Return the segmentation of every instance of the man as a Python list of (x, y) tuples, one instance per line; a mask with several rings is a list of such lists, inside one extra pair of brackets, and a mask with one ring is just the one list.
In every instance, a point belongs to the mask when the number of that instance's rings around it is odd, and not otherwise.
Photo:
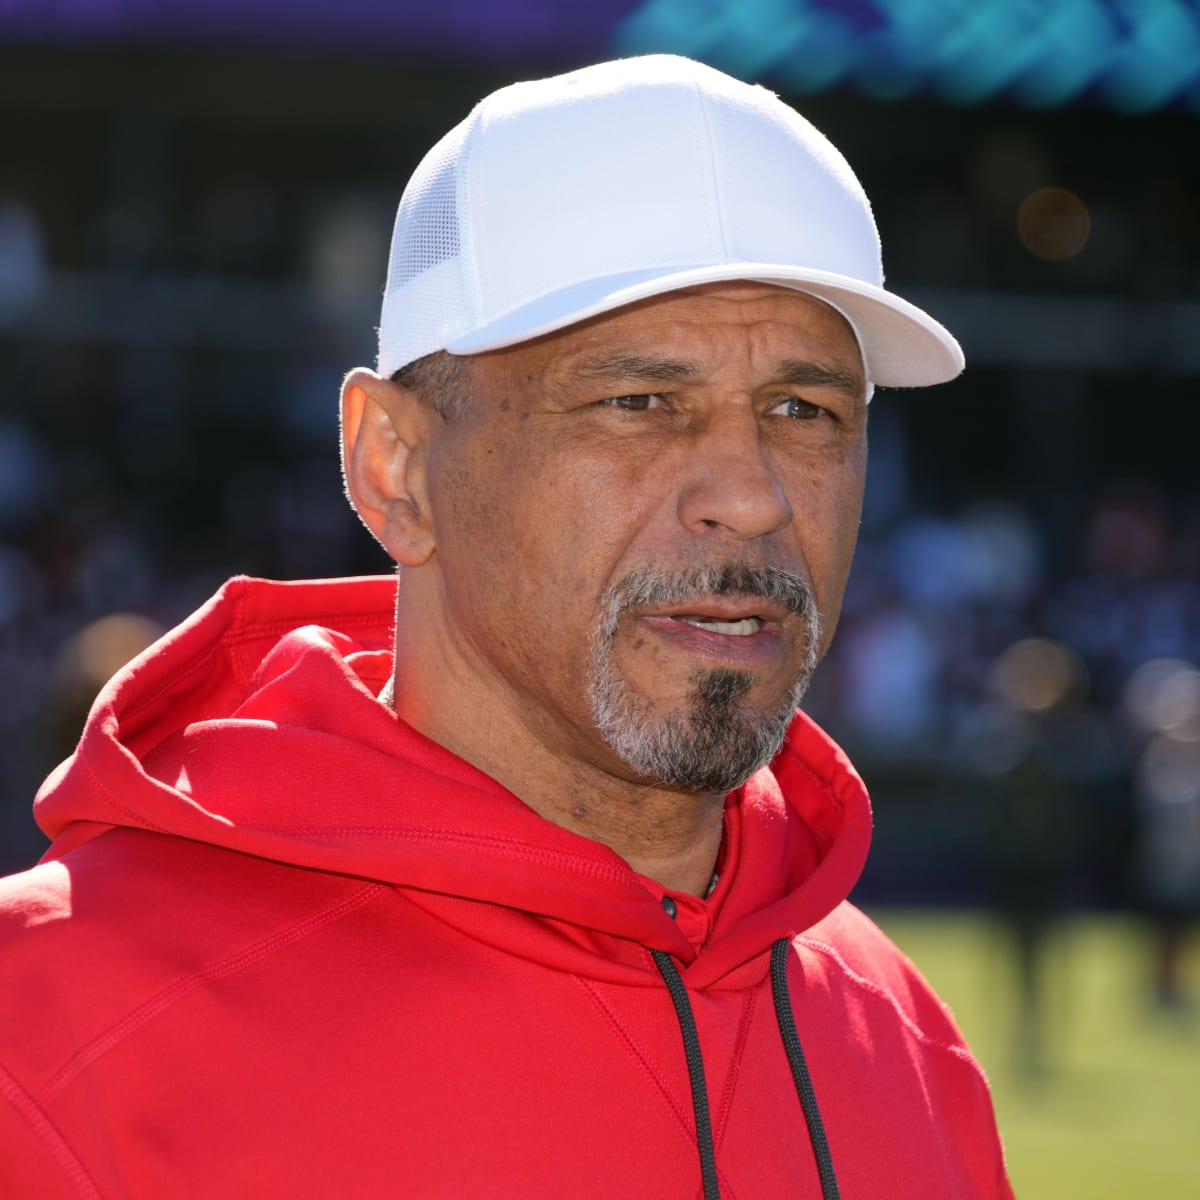
[(280, 584), (240, 579), (116, 678), (99, 697), (77, 752), (41, 789), (36, 814), (55, 842), (42, 865), (4, 885), (0, 1012), (0, 1178), (8, 1196), (1006, 1197), (1009, 1193), (985, 1081), (945, 1011), (905, 958), (847, 902), (870, 837), (867, 795), (843, 756), (795, 707), (835, 627), (860, 513), (870, 388), (947, 380), (962, 367), (957, 344), (936, 322), (882, 289), (877, 237), (866, 199), (838, 151), (775, 97), (681, 58), (654, 57), (611, 63), (494, 93), (428, 154), (400, 202), (381, 323), (378, 371), (352, 371), (343, 388), (344, 475), (356, 511), (399, 565), (399, 578)]

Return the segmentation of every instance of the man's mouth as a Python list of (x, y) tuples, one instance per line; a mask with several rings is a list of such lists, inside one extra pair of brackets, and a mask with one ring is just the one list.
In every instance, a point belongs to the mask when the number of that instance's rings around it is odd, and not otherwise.
[(675, 615), (672, 619), (707, 631), (728, 636), (751, 636), (759, 631), (765, 623), (761, 617), (753, 616), (731, 621), (699, 616), (683, 615)]
[(737, 670), (765, 670), (787, 653), (788, 642), (784, 614), (762, 598), (748, 604), (745, 597), (708, 597), (671, 611), (645, 614), (640, 617), (641, 626), (666, 639), (664, 646), (688, 659)]

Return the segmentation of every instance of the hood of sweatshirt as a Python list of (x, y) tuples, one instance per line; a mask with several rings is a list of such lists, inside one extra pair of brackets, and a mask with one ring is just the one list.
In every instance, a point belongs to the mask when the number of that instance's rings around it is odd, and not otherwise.
[(799, 712), (776, 759), (728, 798), (719, 885), (705, 906), (712, 911), (700, 944), (664, 913), (660, 893), (612, 850), (543, 819), (499, 783), (402, 722), (376, 698), (391, 674), (396, 579), (372, 577), (286, 583), (234, 578), (205, 606), (118, 673), (98, 695), (75, 753), (50, 775), (35, 800), (36, 819), (53, 844), (45, 857), (52, 860), (117, 826), (146, 829), (308, 869), (369, 879), (400, 888), (479, 937), (527, 955), (581, 958), (644, 971), (644, 947), (674, 955), (692, 987), (740, 986), (764, 972), (771, 942), (810, 929), (847, 897), (866, 860), (871, 821), (867, 791), (839, 748)]

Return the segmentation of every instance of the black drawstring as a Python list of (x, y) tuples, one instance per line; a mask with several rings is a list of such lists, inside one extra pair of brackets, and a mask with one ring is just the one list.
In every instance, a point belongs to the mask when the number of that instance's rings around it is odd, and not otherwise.
[(670, 957), (662, 951), (650, 950), (651, 954), (665, 982), (676, 1012), (682, 1034), (691, 1088), (703, 1186), (704, 1200), (719, 1200), (720, 1196), (703, 1064), (697, 1031), (686, 989)]
[[(776, 1018), (812, 1145), (822, 1189), (823, 1200), (841, 1200), (832, 1158), (813, 1086), (793, 1016), (787, 980), (787, 966), (790, 944), (789, 938), (781, 938), (772, 945), (770, 971)], [(703, 1185), (703, 1200), (719, 1200), (720, 1195), (703, 1063), (697, 1031), (686, 988), (669, 955), (652, 949), (651, 954), (667, 986), (682, 1033), (691, 1088)]]
[(795, 1023), (787, 984), (787, 965), (790, 948), (790, 939), (782, 938), (772, 944), (771, 959), (771, 981), (777, 1021), (807, 1126), (820, 1178), (824, 1200), (839, 1200), (840, 1194), (833, 1163), (815, 1093)]

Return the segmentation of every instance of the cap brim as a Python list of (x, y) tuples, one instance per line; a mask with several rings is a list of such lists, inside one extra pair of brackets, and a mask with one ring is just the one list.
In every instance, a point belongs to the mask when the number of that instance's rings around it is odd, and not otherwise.
[(963, 369), (964, 357), (958, 342), (938, 321), (907, 301), (879, 287), (836, 273), (761, 263), (726, 263), (688, 268), (655, 268), (588, 280), (539, 297), (446, 344), (445, 349), (455, 355), (472, 355), (533, 339), (646, 298), (700, 284), (730, 280), (750, 280), (798, 290), (827, 301), (847, 318), (859, 341), (869, 382), (882, 386), (909, 387), (933, 385), (954, 379)]

